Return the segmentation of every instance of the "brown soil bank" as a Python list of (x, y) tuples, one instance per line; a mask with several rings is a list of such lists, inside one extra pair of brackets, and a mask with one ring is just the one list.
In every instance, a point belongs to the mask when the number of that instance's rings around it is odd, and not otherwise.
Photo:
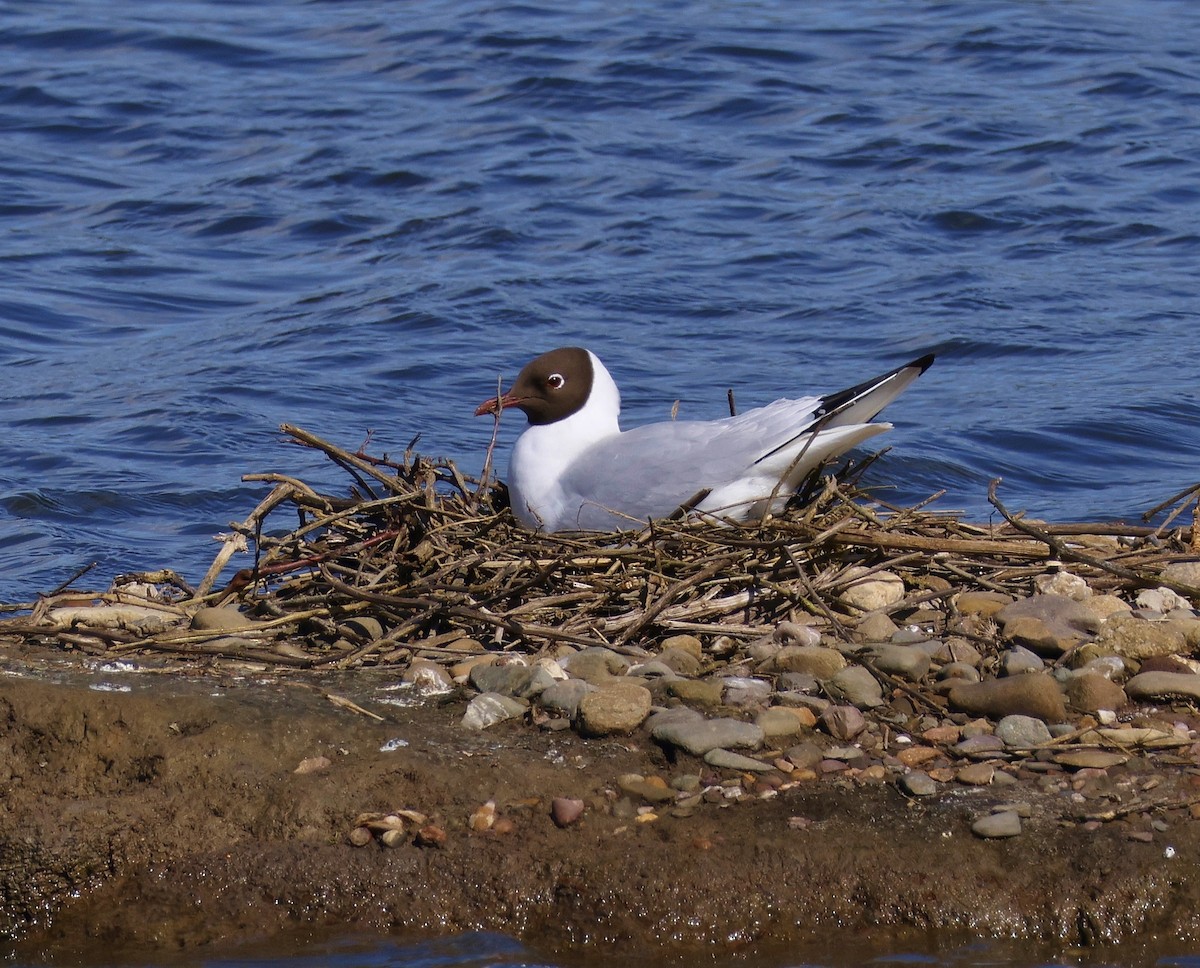
[[(132, 692), (97, 692), (95, 676), (43, 667), (39, 677), (0, 676), (0, 939), (20, 956), (87, 949), (170, 951), (324, 925), (371, 931), (495, 929), (562, 950), (598, 943), (667, 956), (828, 939), (831, 932), (870, 933), (891, 945), (950, 933), (1068, 944), (1200, 938), (1200, 825), (1184, 819), (1138, 831), (1123, 821), (1090, 828), (1071, 819), (1072, 798), (1031, 788), (967, 789), (917, 802), (889, 784), (824, 779), (736, 802), (712, 796), (686, 817), (664, 810), (631, 816), (619, 810), (614, 779), (624, 773), (674, 775), (704, 766), (668, 759), (644, 733), (600, 741), (508, 722), (478, 734), (461, 728), (462, 700), (396, 709), (381, 723), (328, 700), (330, 691), (353, 699), (365, 673), (339, 680), (130, 677)], [(999, 798), (1026, 800), (1032, 814), (1014, 840), (980, 840), (969, 833), (969, 822)], [(360, 814), (412, 810), (394, 848), (348, 840)], [(1194, 791), (1187, 771), (1138, 780), (1166, 797)], [(564, 829), (549, 816), (556, 796), (583, 800), (583, 817)], [(487, 800), (497, 808), (491, 829), (472, 830), (472, 817)]]

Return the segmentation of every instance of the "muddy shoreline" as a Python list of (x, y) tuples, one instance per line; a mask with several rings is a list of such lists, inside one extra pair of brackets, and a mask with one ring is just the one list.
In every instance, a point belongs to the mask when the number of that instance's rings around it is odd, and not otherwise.
[[(1090, 828), (1079, 823), (1072, 797), (1027, 783), (1015, 788), (949, 786), (934, 798), (909, 798), (894, 784), (842, 776), (797, 785), (771, 796), (703, 803), (688, 816), (659, 811), (652, 823), (620, 815), (615, 780), (626, 773), (669, 776), (704, 767), (639, 731), (627, 736), (588, 739), (511, 720), (477, 733), (460, 726), (466, 696), (431, 698), (410, 707), (380, 707), (383, 723), (331, 702), (328, 693), (368, 704), (376, 673), (360, 671), (338, 677), (120, 674), (89, 671), (60, 656), (8, 649), (0, 682), (0, 936), (6, 949), (26, 959), (89, 951), (188, 951), (302, 929), (439, 934), (479, 929), (500, 931), (563, 954), (618, 948), (673, 959), (827, 942), (833, 930), (897, 949), (965, 935), (1067, 946), (1146, 942), (1193, 947), (1200, 935), (1200, 827), (1179, 811), (1157, 830), (1135, 816)], [(416, 810), (445, 835), (439, 844), (353, 847), (347, 838), (360, 813)], [(987, 841), (971, 835), (970, 823), (994, 802), (1024, 800), (1029, 815), (1019, 838)], [(1194, 772), (1134, 762), (1134, 781), (1163, 798), (1195, 793)], [(583, 819), (561, 830), (549, 816), (556, 796), (584, 801)], [(484, 831), (471, 830), (471, 815), (489, 800), (505, 823)]]

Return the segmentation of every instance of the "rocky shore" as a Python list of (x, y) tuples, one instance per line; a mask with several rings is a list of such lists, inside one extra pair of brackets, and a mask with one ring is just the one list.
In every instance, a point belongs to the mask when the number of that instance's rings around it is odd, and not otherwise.
[[(830, 479), (786, 514), (744, 527), (664, 520), (622, 535), (534, 535), (515, 527), (497, 487), (466, 478), (447, 462), (366, 458), (285, 426), (296, 442), (321, 449), (355, 479), (351, 498), (323, 496), (286, 475), (255, 475), (273, 490), (224, 540), (210, 571), (195, 589), (170, 571), (126, 576), (103, 593), (58, 589), (0, 622), (0, 938), (18, 958), (90, 963), (322, 932), (506, 932), (559, 959), (633, 953), (651, 963), (740, 958), (761, 966), (808, 953), (842, 964), (847, 936), (890, 953), (985, 939), (1100, 950), (1118, 943), (1121, 963), (1200, 946), (1200, 528), (1173, 525), (1200, 492), (1182, 492), (1160, 526), (1039, 524), (1012, 514), (989, 492), (1004, 524), (982, 527), (926, 510), (889, 508)], [(255, 564), (217, 586), (230, 560), (254, 542)], [(287, 532), (266, 520), (277, 511), (291, 522)]]
[[(323, 672), (140, 655), (117, 660), (15, 636), (2, 639), (0, 690), (0, 933), (21, 957), (188, 949), (305, 928), (432, 932), (499, 929), (561, 954), (598, 944), (686, 959), (700, 952), (762, 952), (827, 942), (831, 924), (894, 947), (970, 935), (1074, 946), (1145, 943), (1194, 951), (1200, 934), (1200, 721), (1195, 710), (1200, 619), (1190, 600), (1164, 585), (1122, 595), (1097, 592), (1071, 571), (1050, 565), (1021, 597), (986, 589), (957, 592), (940, 606), (910, 605), (912, 584), (888, 569), (864, 569), (840, 597), (841, 617), (794, 616), (746, 643), (719, 635), (677, 634), (623, 648), (561, 646), (535, 654), (489, 649), (474, 639), (411, 654), (400, 666)], [(1161, 573), (1176, 588), (1200, 583), (1200, 561), (1176, 561)], [(245, 622), (235, 607), (195, 611), (192, 628)]]

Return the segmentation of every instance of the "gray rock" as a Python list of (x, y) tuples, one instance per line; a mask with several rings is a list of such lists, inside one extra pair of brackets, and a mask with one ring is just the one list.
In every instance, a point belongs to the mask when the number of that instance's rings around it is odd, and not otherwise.
[(1051, 734), (1042, 720), (1022, 715), (1009, 715), (1001, 719), (996, 725), (996, 736), (1000, 738), (1006, 747), (1025, 749), (1039, 746), (1051, 740)]
[(629, 660), (620, 654), (606, 648), (595, 647), (584, 649), (560, 659), (559, 663), (571, 677), (597, 683), (601, 682), (611, 677), (624, 675), (630, 664)]
[(838, 651), (818, 646), (800, 646), (788, 645), (781, 648), (767, 659), (763, 667), (765, 672), (774, 673), (789, 673), (809, 675), (821, 680), (831, 678), (847, 665), (845, 657)]
[(580, 679), (569, 679), (556, 682), (542, 691), (538, 697), (538, 703), (544, 708), (573, 720), (577, 717), (579, 703), (584, 695), (599, 687)]
[(1102, 627), (1095, 643), (1098, 649), (1121, 657), (1138, 661), (1153, 657), (1188, 653), (1191, 649), (1184, 633), (1175, 622), (1150, 622), (1130, 614), (1118, 613), (1109, 618)]
[(505, 720), (523, 716), (527, 708), (527, 704), (511, 697), (495, 693), (484, 693), (471, 700), (460, 723), (465, 729), (482, 730)]
[(703, 715), (687, 707), (677, 707), (653, 715), (647, 723), (652, 737), (658, 742), (677, 747), (692, 755), (701, 756), (714, 748), (756, 748), (763, 742), (764, 732), (756, 725), (729, 718), (706, 719)]
[(789, 748), (785, 754), (786, 758), (797, 769), (814, 769), (825, 757), (825, 750), (815, 742), (808, 741)]
[(929, 655), (924, 651), (909, 645), (882, 644), (870, 646), (864, 651), (878, 669), (883, 672), (911, 682), (921, 681), (928, 672), (931, 664)]
[(663, 687), (666, 695), (675, 697), (686, 703), (704, 706), (715, 706), (720, 705), (722, 698), (722, 688), (719, 682), (705, 679), (700, 680), (679, 678), (666, 681)]
[(196, 611), (191, 618), (190, 627), (194, 630), (223, 630), (237, 628), (244, 628), (253, 624), (253, 621), (236, 608), (232, 607), (205, 607)]
[(1069, 705), (1076, 710), (1090, 713), (1102, 710), (1117, 710), (1128, 704), (1128, 698), (1124, 689), (1116, 683), (1105, 677), (1088, 672), (1081, 672), (1071, 676), (1064, 684), (1064, 691)]
[(784, 691), (776, 694), (775, 701), (777, 705), (795, 708), (805, 708), (811, 710), (815, 715), (819, 715), (832, 704), (830, 700), (798, 691)]
[(950, 689), (948, 696), (951, 706), (963, 711), (996, 719), (1013, 714), (1033, 716), (1048, 723), (1062, 722), (1066, 716), (1062, 693), (1054, 679), (1043, 673), (1032, 673), (1024, 675), (973, 683), (957, 684)]
[(938, 672), (938, 680), (960, 680), (973, 683), (981, 681), (981, 675), (974, 666), (961, 662), (947, 662)]
[(744, 772), (770, 772), (775, 769), (772, 765), (750, 757), (721, 748), (714, 748), (705, 753), (703, 758), (706, 763), (713, 767), (736, 770)]
[(1013, 597), (1002, 593), (987, 591), (964, 591), (954, 598), (954, 604), (960, 613), (968, 615), (979, 615), (985, 617), (992, 617), (1007, 605), (1013, 602)]
[(875, 643), (888, 641), (899, 629), (895, 622), (885, 613), (875, 612), (867, 615), (859, 623), (855, 630), (857, 638), (862, 642)]
[(626, 676), (646, 679), (672, 679), (677, 678), (676, 672), (665, 662), (655, 659), (631, 665)]
[(780, 740), (791, 740), (803, 731), (805, 727), (798, 715), (783, 707), (773, 707), (763, 710), (756, 716), (755, 723), (763, 732), (766, 740), (773, 743)]
[(871, 612), (886, 608), (899, 602), (904, 598), (905, 588), (903, 580), (896, 574), (885, 571), (878, 571), (868, 574), (870, 569), (860, 566), (854, 566), (847, 570), (845, 577), (851, 580), (851, 584), (842, 590), (840, 597), (844, 603), (862, 612)]
[(1013, 645), (1001, 655), (1001, 671), (1003, 676), (1010, 676), (1019, 675), (1031, 672), (1042, 672), (1045, 668), (1045, 662), (1032, 651), (1020, 645)]
[(927, 774), (919, 771), (914, 771), (901, 776), (900, 785), (905, 792), (914, 797), (927, 797), (936, 793), (938, 789), (938, 783)]
[(773, 633), (774, 640), (783, 646), (816, 646), (820, 644), (821, 638), (820, 632), (811, 626), (788, 621), (779, 623)]
[(992, 759), (1005, 748), (1004, 740), (998, 735), (985, 733), (966, 737), (952, 747), (952, 751), (958, 756), (975, 759)]
[(702, 670), (701, 660), (690, 652), (686, 650), (672, 647), (663, 649), (658, 656), (658, 660), (676, 674), (690, 677), (699, 675)]
[(633, 682), (619, 680), (601, 686), (596, 690), (586, 693), (579, 702), (577, 720), (580, 733), (589, 736), (603, 736), (630, 732), (641, 724), (649, 714), (651, 706), (651, 694), (648, 689)]
[(1153, 701), (1166, 700), (1179, 697), (1200, 701), (1200, 675), (1189, 673), (1151, 671), (1138, 674), (1127, 681), (1124, 690), (1129, 699), (1136, 701)]
[(701, 640), (692, 634), (678, 634), (667, 637), (661, 644), (661, 651), (679, 650), (689, 654), (698, 661), (703, 659), (703, 648)]
[(413, 659), (401, 675), (401, 682), (411, 685), (414, 692), (420, 695), (434, 695), (449, 692), (453, 687), (453, 681), (446, 669), (437, 663), (421, 659)]
[(1065, 596), (1052, 594), (1038, 594), (1006, 606), (995, 615), (1002, 626), (1005, 639), (1028, 647), (1039, 654), (1058, 657), (1083, 642), (1091, 639), (1099, 628), (1099, 621), (1083, 604)]
[(866, 721), (859, 709), (854, 706), (830, 706), (819, 715), (819, 722), (833, 738), (843, 741), (852, 740), (863, 732), (866, 727)]
[(1022, 832), (1021, 818), (1015, 810), (1005, 810), (982, 817), (975, 821), (971, 826), (971, 830), (976, 836), (987, 839), (1010, 838), (1018, 835)]
[(722, 678), (723, 700), (726, 705), (737, 707), (765, 706), (769, 703), (773, 690), (772, 684), (766, 680), (748, 677), (735, 676)]
[(481, 693), (497, 693), (518, 698), (530, 699), (538, 695), (557, 681), (541, 666), (481, 664), (472, 668), (468, 677), (470, 684)]
[(849, 703), (862, 709), (873, 708), (883, 704), (882, 688), (874, 676), (867, 670), (858, 665), (843, 669), (825, 683), (825, 688), (830, 697), (836, 700)]

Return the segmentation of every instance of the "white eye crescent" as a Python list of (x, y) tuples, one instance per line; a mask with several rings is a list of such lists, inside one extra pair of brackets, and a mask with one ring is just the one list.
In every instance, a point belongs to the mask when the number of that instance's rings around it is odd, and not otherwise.
[(552, 373), (546, 380), (546, 385), (554, 389), (559, 389), (566, 383), (565, 379), (560, 373)]

